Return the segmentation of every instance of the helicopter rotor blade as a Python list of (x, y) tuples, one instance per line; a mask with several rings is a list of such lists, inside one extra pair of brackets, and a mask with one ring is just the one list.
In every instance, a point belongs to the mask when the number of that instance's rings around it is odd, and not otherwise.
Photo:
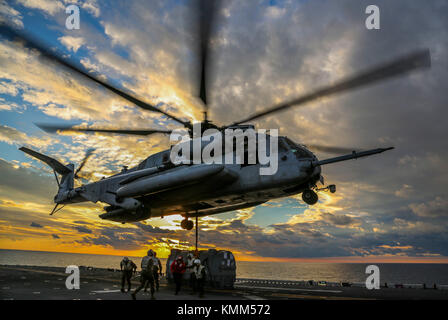
[(275, 106), (264, 111), (257, 113), (242, 120), (235, 122), (231, 125), (236, 125), (250, 121), (278, 112), (286, 110), (292, 107), (296, 107), (315, 100), (354, 89), (369, 85), (398, 76), (401, 76), (411, 71), (423, 68), (429, 68), (431, 65), (430, 49), (425, 49), (416, 51), (387, 63), (380, 65), (354, 76), (340, 81), (335, 84), (324, 87), (306, 95)]
[(48, 133), (57, 133), (58, 131), (63, 132), (89, 132), (108, 133), (112, 133), (132, 135), (145, 136), (158, 133), (169, 134), (173, 131), (171, 130), (147, 129), (118, 129), (96, 128), (77, 128), (72, 125), (56, 125), (48, 124), (36, 123), (36, 126)]
[(77, 179), (81, 177), (77, 175), (82, 169), (88, 160), (96, 149), (92, 148), (90, 149), (88, 149), (81, 163), (77, 169), (74, 174), (74, 178)]
[(199, 96), (203, 103), (204, 107), (205, 120), (207, 120), (207, 114), (208, 108), (207, 101), (206, 80), (207, 72), (206, 70), (210, 39), (211, 27), (211, 22), (213, 21), (217, 7), (216, 0), (198, 0), (199, 2), (200, 26), (199, 25), (200, 41), (201, 62), (200, 67), (200, 89)]
[(186, 122), (152, 105), (142, 101), (129, 94), (122, 91), (84, 70), (81, 66), (77, 66), (72, 62), (59, 55), (42, 43), (28, 35), (13, 28), (1, 22), (0, 27), (0, 33), (14, 39), (16, 38), (22, 41), (26, 47), (37, 50), (41, 55), (49, 61), (57, 63), (98, 84), (121, 97), (139, 107), (149, 111), (160, 113), (177, 122), (188, 128), (191, 128), (191, 122)]

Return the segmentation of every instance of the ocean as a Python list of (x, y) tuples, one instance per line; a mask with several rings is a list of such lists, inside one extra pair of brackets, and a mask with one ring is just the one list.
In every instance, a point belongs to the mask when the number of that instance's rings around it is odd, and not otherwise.
[[(305, 263), (283, 262), (255, 262), (237, 261), (237, 278), (267, 279), (274, 280), (309, 280), (335, 282), (365, 282), (368, 275), (364, 272), (368, 264), (358, 263)], [(0, 265), (23, 265), (44, 266), (65, 267), (69, 265), (86, 266), (101, 268), (118, 268), (122, 257), (118, 256), (68, 253), (33, 251), (11, 250), (0, 249)], [(448, 264), (425, 264), (391, 263), (383, 264), (376, 264), (380, 270), (380, 282), (413, 284), (424, 283), (428, 285), (437, 284), (448, 284)], [(130, 257), (139, 267), (142, 257)], [(162, 265), (165, 270), (166, 259), (161, 259)]]

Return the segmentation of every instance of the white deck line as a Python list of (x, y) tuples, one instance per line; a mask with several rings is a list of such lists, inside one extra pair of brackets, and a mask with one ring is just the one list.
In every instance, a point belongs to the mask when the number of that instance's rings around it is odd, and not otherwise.
[(249, 286), (243, 286), (238, 285), (234, 286), (237, 288), (241, 288), (258, 289), (275, 290), (292, 291), (299, 291), (314, 292), (333, 293), (341, 293), (344, 291), (338, 290), (333, 290), (315, 289), (311, 289), (291, 288), (285, 288), (269, 287)]

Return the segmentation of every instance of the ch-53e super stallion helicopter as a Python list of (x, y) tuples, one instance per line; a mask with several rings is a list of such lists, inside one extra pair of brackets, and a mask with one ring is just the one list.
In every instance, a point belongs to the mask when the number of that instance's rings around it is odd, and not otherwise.
[[(325, 189), (335, 193), (335, 186), (331, 185), (325, 188), (317, 189), (317, 182), (324, 182), (321, 172), (321, 166), (328, 164), (377, 154), (394, 148), (381, 148), (360, 152), (345, 148), (317, 146), (307, 146), (311, 149), (331, 153), (348, 153), (334, 158), (320, 160), (305, 146), (280, 136), (278, 140), (278, 171), (272, 175), (258, 175), (260, 163), (250, 164), (173, 164), (170, 159), (170, 150), (163, 151), (150, 156), (137, 166), (98, 181), (74, 188), (74, 181), (93, 150), (89, 150), (76, 171), (73, 164), (65, 165), (54, 159), (25, 147), (19, 149), (46, 163), (53, 169), (59, 189), (54, 199), (56, 205), (50, 214), (60, 210), (57, 206), (88, 201), (108, 204), (100, 218), (125, 223), (176, 214), (181, 214), (184, 218), (181, 227), (190, 231), (194, 225), (190, 218), (210, 215), (259, 205), (272, 199), (289, 196), (302, 193), (302, 199), (311, 206), (319, 200), (316, 192)], [(420, 50), (386, 63), (367, 70), (354, 76), (284, 103), (272, 107), (229, 125), (217, 126), (207, 119), (206, 80), (206, 66), (211, 19), (216, 9), (213, 1), (200, 1), (199, 9), (200, 13), (199, 51), (201, 55), (200, 86), (199, 96), (204, 106), (204, 119), (201, 123), (202, 131), (212, 128), (222, 131), (228, 128), (254, 128), (248, 122), (319, 99), (396, 77), (417, 69), (430, 67), (430, 50)], [(20, 40), (27, 47), (37, 50), (44, 59), (55, 62), (100, 85), (135, 105), (146, 110), (159, 113), (177, 122), (189, 131), (193, 140), (193, 124), (189, 121), (185, 121), (110, 85), (100, 77), (95, 75), (51, 50), (26, 34), (17, 31), (7, 25), (2, 25), (0, 31), (3, 35)], [(111, 133), (146, 136), (158, 133), (168, 134), (172, 130), (142, 129), (111, 129), (44, 124), (37, 125), (48, 132), (67, 131)]]

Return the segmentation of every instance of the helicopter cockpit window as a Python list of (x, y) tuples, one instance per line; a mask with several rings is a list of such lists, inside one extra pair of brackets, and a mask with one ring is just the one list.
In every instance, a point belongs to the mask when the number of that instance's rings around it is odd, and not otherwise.
[(312, 157), (312, 155), (309, 151), (298, 145), (289, 139), (287, 138), (286, 137), (284, 141), (289, 145), (291, 151), (295, 154), (297, 158), (308, 158)]

